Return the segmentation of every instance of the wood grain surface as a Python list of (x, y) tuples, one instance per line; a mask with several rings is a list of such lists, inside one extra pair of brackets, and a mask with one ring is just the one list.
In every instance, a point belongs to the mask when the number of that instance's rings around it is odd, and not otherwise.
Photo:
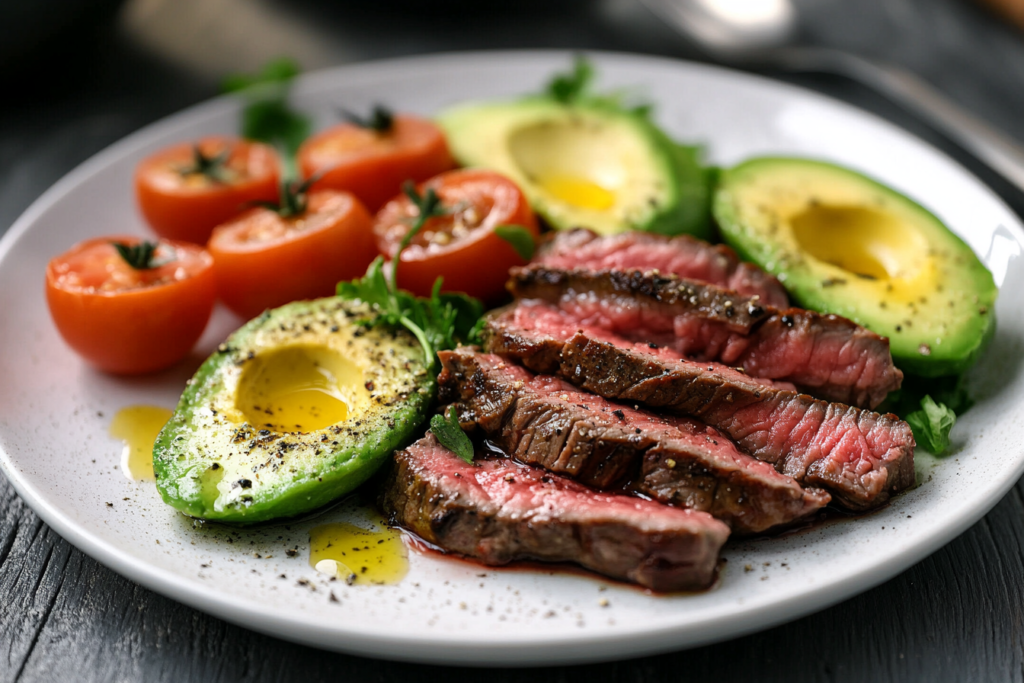
[[(884, 585), (822, 612), (758, 634), (689, 651), (605, 664), (525, 670), (476, 670), (394, 663), (317, 651), (235, 627), (133, 584), (76, 550), (44, 525), (0, 476), (0, 681), (306, 681), (422, 681), (453, 680), (593, 682), (716, 681), (846, 682), (851, 681), (1024, 681), (1024, 492), (1020, 483), (980, 522), (943, 549)], [(245, 0), (131, 0), (115, 23), (66, 37), (64, 53), (52, 46), (0, 68), (0, 86), (13, 95), (0, 106), (0, 232), (52, 183), (91, 154), (153, 120), (215, 94), (218, 74), (251, 66), (282, 52), (302, 54), (309, 68), (340, 62), (452, 49), (556, 47), (622, 50), (691, 58), (700, 56), (631, 0), (514, 3), (516, 10), (450, 0), (421, 4), (411, 0), (358, 4)], [(910, 67), (968, 108), (1024, 142), (1024, 42), (1019, 34), (967, 0), (810, 0), (800, 3), (808, 39)], [(769, 74), (839, 97), (884, 116), (949, 152), (997, 190), (1017, 213), (1024, 215), (1024, 196), (942, 138), (877, 95), (840, 79)]]

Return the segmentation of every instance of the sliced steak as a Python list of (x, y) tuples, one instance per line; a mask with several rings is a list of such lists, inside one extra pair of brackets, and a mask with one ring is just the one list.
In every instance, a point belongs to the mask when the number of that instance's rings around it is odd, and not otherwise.
[[(723, 365), (676, 359), (664, 348), (651, 348), (605, 332), (593, 336), (585, 326), (574, 325), (567, 313), (541, 303), (522, 305), (527, 310), (506, 309), (488, 321), (488, 350), (514, 357), (529, 367), (539, 358), (544, 371), (556, 373), (576, 385), (610, 399), (641, 403), (698, 419), (730, 436), (744, 452), (771, 464), (804, 485), (824, 488), (845, 506), (858, 511), (883, 504), (893, 494), (914, 484), (913, 452), (915, 443), (909, 426), (895, 416), (879, 414), (838, 403), (829, 403), (750, 377)], [(550, 366), (553, 357), (559, 358), (557, 367)]]
[(797, 482), (764, 463), (738, 451), (732, 441), (718, 431), (690, 418), (659, 415), (610, 402), (553, 376), (538, 376), (495, 355), (464, 348), (439, 353), (443, 368), (438, 380), (441, 401), (457, 401), (461, 421), (477, 424), (497, 446), (521, 462), (537, 465), (557, 474), (568, 476), (586, 485), (607, 488), (635, 479), (632, 487), (660, 501), (710, 513), (739, 533), (756, 533), (797, 520), (829, 503), (829, 494), (817, 489), (805, 491)]
[(718, 554), (730, 531), (727, 526), (704, 512), (680, 509), (633, 497), (595, 492), (579, 484), (508, 459), (480, 460), (468, 464), (440, 445), (431, 434), (396, 454), (381, 495), (381, 504), (392, 521), (445, 550), (471, 557), (489, 565), (500, 565), (519, 559), (577, 563), (594, 571), (663, 591), (707, 588), (713, 581)]
[(759, 296), (763, 304), (780, 308), (789, 307), (787, 294), (778, 280), (754, 265), (741, 262), (733, 250), (725, 245), (713, 245), (687, 235), (672, 237), (640, 232), (629, 232), (606, 236), (600, 236), (589, 230), (581, 229), (558, 231), (542, 247), (533, 262), (550, 267), (564, 269), (657, 271), (717, 285), (749, 297)]
[(508, 287), (519, 298), (545, 300), (566, 311), (575, 320), (603, 328), (633, 341), (648, 341), (673, 348), (685, 357), (700, 361), (714, 361), (741, 368), (749, 375), (792, 382), (805, 391), (826, 399), (872, 408), (901, 385), (902, 372), (893, 365), (888, 340), (840, 316), (820, 314), (797, 308), (779, 310), (713, 285), (637, 271), (615, 271), (557, 270), (538, 265), (514, 270)]

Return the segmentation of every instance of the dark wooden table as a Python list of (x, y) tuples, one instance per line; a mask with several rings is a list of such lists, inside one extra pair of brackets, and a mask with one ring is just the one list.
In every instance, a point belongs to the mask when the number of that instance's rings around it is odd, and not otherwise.
[[(703, 680), (714, 681), (987, 681), (1024, 679), (1024, 500), (1019, 482), (988, 516), (943, 549), (882, 586), (822, 612), (758, 634), (699, 649), (615, 663), (536, 670), (480, 671), (394, 663), (322, 652), (247, 631), (181, 605), (130, 582), (85, 556), (46, 527), (0, 476), (0, 681), (392, 681), (435, 681), (473, 675), (492, 680), (603, 681)], [(554, 47), (642, 52), (688, 58), (701, 57), (632, 0), (535, 0), (513, 3), (395, 0), (362, 3), (250, 0), (132, 0), (113, 18), (91, 29), (86, 21), (33, 54), (6, 58), (0, 69), (5, 104), (0, 109), (0, 233), (37, 197), (76, 164), (145, 123), (216, 94), (219, 74), (251, 68), (280, 53), (298, 56), (309, 69), (349, 61), (455, 49)], [(809, 39), (900, 64), (917, 72), (961, 104), (1024, 141), (1024, 35), (963, 0), (807, 0), (801, 4)], [(827, 93), (887, 117), (950, 153), (992, 186), (1022, 216), (1024, 196), (942, 138), (878, 96), (840, 78), (771, 75)]]

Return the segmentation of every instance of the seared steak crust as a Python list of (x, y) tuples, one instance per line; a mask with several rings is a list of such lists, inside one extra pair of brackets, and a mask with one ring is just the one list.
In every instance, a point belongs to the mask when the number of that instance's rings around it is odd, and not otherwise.
[[(892, 415), (883, 415), (837, 403), (830, 403), (772, 385), (721, 365), (677, 359), (663, 349), (651, 349), (607, 333), (592, 335), (590, 329), (572, 331), (572, 320), (562, 313), (560, 325), (549, 324), (559, 315), (515, 315), (513, 308), (488, 321), (488, 350), (514, 357), (531, 368), (533, 350), (539, 350), (545, 366), (542, 370), (560, 375), (577, 386), (611, 399), (638, 403), (697, 418), (731, 437), (743, 451), (771, 464), (804, 485), (822, 487), (849, 509), (862, 510), (880, 506), (893, 494), (914, 484), (913, 450), (915, 445), (909, 425)], [(557, 347), (558, 367), (549, 367)]]
[(728, 526), (705, 513), (671, 507), (638, 498), (594, 492), (577, 483), (507, 459), (481, 460), (468, 464), (443, 447), (430, 435), (397, 453), (381, 494), (381, 504), (392, 521), (442, 549), (471, 557), (489, 565), (501, 565), (517, 559), (576, 562), (593, 571), (662, 591), (702, 589), (712, 584), (719, 551), (729, 534)]
[(779, 281), (756, 266), (741, 262), (734, 251), (725, 245), (713, 245), (687, 235), (668, 237), (649, 233), (631, 232), (602, 236), (583, 228), (567, 231), (556, 231), (541, 248), (533, 262), (553, 268), (565, 269), (658, 271), (663, 274), (672, 274), (684, 278), (713, 284), (749, 297), (759, 296), (763, 304), (780, 308), (788, 308), (788, 296)]
[(635, 478), (634, 488), (662, 502), (708, 512), (739, 533), (756, 533), (798, 519), (826, 505), (831, 498), (823, 490), (804, 490), (791, 478), (777, 472), (772, 466), (740, 452), (724, 434), (690, 418), (660, 415), (611, 402), (552, 376), (537, 376), (496, 356), (462, 348), (439, 353), (443, 368), (438, 380), (442, 400), (457, 401), (461, 421), (478, 425), (494, 443), (521, 462), (537, 465), (591, 486), (606, 488)]
[(902, 372), (893, 365), (888, 340), (840, 316), (820, 314), (796, 308), (780, 310), (762, 304), (759, 298), (749, 298), (712, 285), (641, 271), (614, 271), (560, 270), (536, 265), (513, 269), (509, 287), (515, 296), (526, 299), (540, 299), (559, 306), (576, 320), (602, 327), (633, 341), (646, 341), (673, 348), (685, 357), (700, 361), (715, 361), (740, 368), (752, 376), (788, 381), (824, 399), (873, 408), (902, 383)]

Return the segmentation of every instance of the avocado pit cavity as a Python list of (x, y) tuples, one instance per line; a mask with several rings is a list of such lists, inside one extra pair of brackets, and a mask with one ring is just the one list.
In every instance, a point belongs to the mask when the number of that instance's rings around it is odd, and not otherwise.
[(864, 206), (833, 206), (821, 204), (813, 204), (790, 219), (796, 241), (803, 250), (813, 257), (864, 278), (878, 280), (897, 278), (912, 278), (921, 267), (921, 255), (927, 248), (927, 242), (906, 222), (884, 211)]
[(238, 385), (236, 401), (239, 409), (250, 424), (279, 433), (316, 431), (345, 421), (371, 400), (361, 371), (355, 364), (332, 349), (316, 346), (289, 346), (261, 354), (248, 363)]

